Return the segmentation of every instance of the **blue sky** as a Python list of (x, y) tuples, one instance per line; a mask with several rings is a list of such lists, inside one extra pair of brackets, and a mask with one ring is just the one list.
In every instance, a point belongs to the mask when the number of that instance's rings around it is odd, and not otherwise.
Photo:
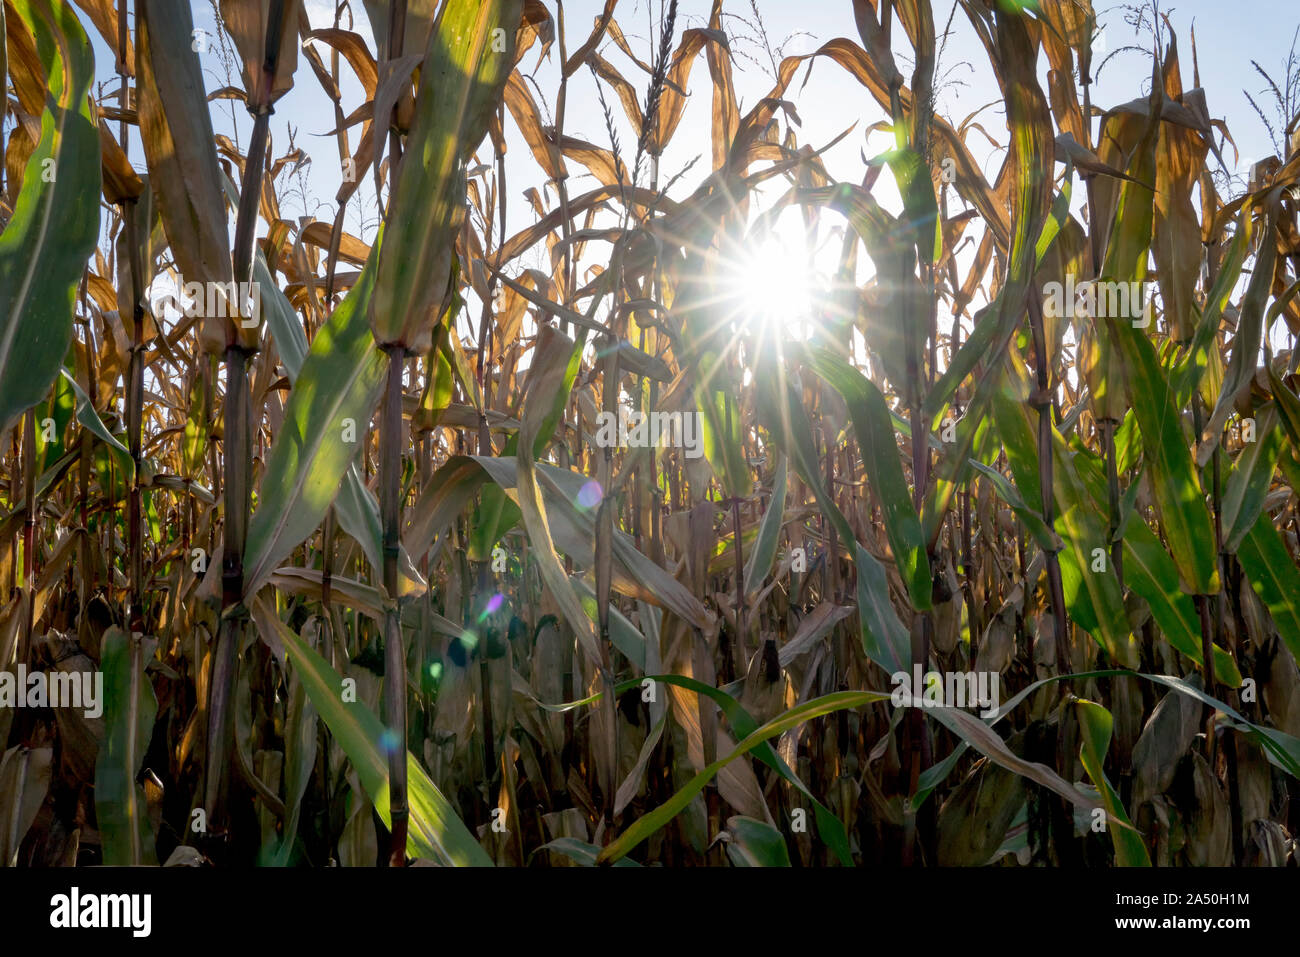
[[(1300, 7), (1269, 0), (1194, 0), (1166, 9), (1177, 32), (1186, 84), (1191, 85), (1191, 26), (1196, 26), (1199, 68), (1212, 116), (1225, 118), (1244, 157), (1256, 158), (1272, 152), (1266, 131), (1242, 93), (1243, 88), (1258, 97), (1266, 82), (1254, 72), (1249, 60), (1256, 59), (1280, 81), (1296, 27), (1300, 24)], [(800, 141), (820, 146), (857, 121), (858, 132), (884, 116), (868, 92), (832, 62), (819, 60), (802, 90), (797, 79), (788, 97), (796, 102), (802, 121)], [(1005, 144), (1003, 112), (985, 53), (959, 9), (939, 69), (945, 81), (938, 112), (955, 121), (989, 103), (980, 120), (994, 138)], [(311, 71), (302, 63), (294, 90), (279, 106), (272, 128), (278, 148), (287, 142), (288, 124), (299, 129), (297, 141), (315, 160), (306, 176), (312, 194), (329, 199), (340, 180), (333, 138), (322, 136), (333, 124), (332, 112)], [(858, 38), (850, 0), (756, 0), (770, 43), (785, 55), (805, 54), (835, 36)], [(735, 33), (733, 60), (741, 106), (752, 103), (771, 87), (770, 67), (752, 29), (753, 13), (749, 0), (731, 0), (724, 7), (730, 32)], [(710, 109), (707, 71), (702, 54), (692, 75), (692, 100), (662, 163), (667, 176), (701, 152), (706, 166)], [(1149, 77), (1149, 58), (1127, 51), (1109, 61), (1094, 86), (1094, 103), (1102, 108), (1140, 96)], [(570, 82), (566, 132), (607, 146), (592, 76), (581, 70)], [(643, 60), (650, 60), (648, 12), (659, 12), (660, 0), (623, 0), (614, 14)], [(540, 181), (520, 139), (511, 127), (508, 175), (513, 200)], [(1123, 22), (1123, 7), (1097, 4), (1106, 50), (1148, 41)], [(845, 179), (860, 179), (862, 136), (852, 135), (827, 155), (831, 172)], [(603, 6), (601, 0), (570, 0), (564, 6), (573, 50)], [(552, 97), (558, 86), (558, 48), (537, 68), (535, 54), (524, 61), (543, 93)], [(679, 5), (678, 30), (706, 25), (710, 0), (684, 0)], [(644, 75), (607, 40), (602, 51), (638, 87), (644, 86)], [(312, 23), (323, 26), (332, 14), (333, 0), (307, 0)], [(361, 90), (344, 64), (344, 105), (350, 109), (361, 102)], [(214, 51), (203, 57), (210, 91), (225, 83)], [(213, 21), (207, 0), (192, 0), (197, 25), (211, 30)], [(935, 19), (940, 28), (947, 22), (951, 2), (934, 0)], [(698, 165), (678, 186), (692, 188), (708, 170)], [(1001, 155), (991, 147), (985, 151), (989, 176), (995, 174)], [(99, 73), (113, 68), (106, 50), (101, 47)], [(619, 129), (623, 143), (635, 142), (629, 127)], [(357, 30), (370, 41), (370, 30), (362, 17)], [(246, 140), (249, 118), (240, 115), (239, 126)], [(624, 120), (612, 93), (607, 93), (619, 121)], [(895, 46), (905, 73), (904, 46)], [(525, 214), (523, 203), (513, 203), (515, 213)]]
[[(1201, 85), (1207, 89), (1210, 115), (1225, 119), (1244, 160), (1231, 172), (1242, 173), (1249, 161), (1272, 153), (1268, 133), (1242, 91), (1249, 91), (1271, 113), (1263, 80), (1250, 65), (1253, 57), (1281, 83), (1300, 14), (1300, 7), (1268, 0), (1194, 0), (1165, 8), (1178, 38), (1185, 86), (1192, 86), (1191, 28), (1195, 25)], [(888, 145), (882, 133), (868, 140), (863, 131), (885, 116), (869, 93), (832, 61), (818, 58), (804, 86), (805, 66), (785, 96), (796, 103), (802, 124), (796, 131), (800, 144), (823, 145), (856, 123), (856, 129), (824, 157), (832, 176), (858, 182), (864, 171), (861, 154), (872, 155)], [(331, 222), (340, 174), (334, 137), (324, 135), (333, 125), (332, 108), (306, 63), (300, 60), (295, 89), (280, 102), (271, 124), (276, 156), (285, 152), (292, 126), (296, 143), (314, 159), (288, 186), (296, 193), (300, 186), (308, 202), (291, 195), (282, 200), (286, 217), (308, 214)], [(1004, 113), (986, 54), (959, 8), (938, 65), (941, 87), (937, 111), (955, 123), (981, 107), (980, 123), (1001, 147), (1006, 143)], [(834, 36), (858, 37), (850, 0), (755, 0), (774, 56), (806, 54)], [(661, 162), (661, 181), (667, 180), (698, 156), (701, 161), (679, 181), (672, 195), (681, 199), (708, 174), (710, 105), (709, 73), (702, 53), (695, 64), (686, 113)], [(751, 0), (728, 0), (726, 28), (733, 37), (733, 69), (742, 112), (771, 88), (770, 57), (755, 29)], [(529, 186), (543, 187), (543, 178), (511, 120), (507, 120), (508, 233), (526, 227), (536, 218), (522, 196)], [(1107, 62), (1093, 87), (1093, 103), (1102, 109), (1144, 94), (1150, 75), (1149, 55), (1123, 51)], [(609, 145), (591, 74), (582, 69), (570, 81), (566, 132), (602, 146)], [(659, 13), (662, 0), (622, 0), (614, 14), (641, 59), (651, 60), (651, 18)], [(1150, 39), (1125, 23), (1123, 6), (1096, 4), (1106, 52), (1134, 43), (1150, 47)], [(603, 5), (602, 0), (569, 0), (564, 4), (571, 51), (580, 44)], [(539, 67), (535, 48), (521, 66), (533, 75), (542, 99), (553, 102), (559, 81), (558, 43)], [(351, 205), (347, 229), (370, 241), (376, 224), (373, 196), (368, 181)], [(251, 121), (238, 105), (233, 130), (225, 100), (213, 117), (217, 129), (246, 144)], [(711, 0), (681, 0), (677, 30), (706, 25)], [(975, 134), (969, 140), (992, 181), (1002, 160), (1002, 150)], [(606, 40), (601, 51), (638, 88), (644, 89), (646, 75)], [(216, 49), (201, 54), (209, 92), (227, 83)], [(363, 93), (345, 62), (342, 67), (345, 112), (362, 103)], [(314, 26), (332, 22), (333, 0), (306, 0)], [(113, 88), (113, 59), (96, 34), (97, 71)], [(626, 152), (636, 141), (612, 92), (607, 90)], [(208, 0), (192, 0), (196, 25), (212, 32), (213, 18)], [(596, 183), (571, 161), (570, 193), (576, 195)], [(754, 208), (766, 208), (786, 187), (779, 178), (760, 194)], [(895, 54), (905, 75), (911, 73), (902, 29), (896, 30)], [(952, 0), (933, 0), (938, 29), (948, 23)], [(893, 186), (885, 175), (876, 189), (889, 206)], [(359, 1), (358, 33), (373, 41)], [(130, 153), (138, 169), (144, 164), (137, 144)], [(539, 251), (521, 264), (542, 265)], [(361, 135), (359, 125), (350, 131), (353, 145)], [(1229, 145), (1223, 154), (1231, 165), (1235, 155)]]

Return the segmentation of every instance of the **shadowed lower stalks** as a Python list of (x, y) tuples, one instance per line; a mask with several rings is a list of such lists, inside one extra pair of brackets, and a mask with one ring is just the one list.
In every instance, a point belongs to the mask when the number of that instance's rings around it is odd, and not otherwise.
[(405, 866), (409, 811), (407, 793), (407, 704), (405, 643), (402, 636), (398, 570), (400, 547), (401, 490), (403, 434), (403, 372), (406, 350), (398, 344), (384, 347), (389, 359), (382, 409), (380, 440), (380, 503), (383, 540), (383, 581), (386, 597), (384, 614), (385, 684), (385, 714), (388, 725), (387, 742), (391, 823), (390, 867)]
[[(238, 674), (238, 657), (248, 613), (245, 606), (243, 557), (251, 507), (253, 410), (247, 368), (251, 350), (242, 344), (232, 323), (245, 321), (243, 304), (228, 304), (225, 355), (226, 385), (223, 422), (224, 500), (223, 548), (221, 561), (222, 601), (221, 624), (214, 653), (209, 698), (205, 803), (214, 837), (224, 837), (226, 824), (226, 802), (233, 730), (230, 700)], [(280, 47), (283, 0), (272, 0), (268, 23), (260, 102), (248, 105), (254, 120), (240, 196), (232, 257), (235, 289), (245, 288), (252, 274), (259, 200), (261, 195), (271, 108), (270, 100)]]

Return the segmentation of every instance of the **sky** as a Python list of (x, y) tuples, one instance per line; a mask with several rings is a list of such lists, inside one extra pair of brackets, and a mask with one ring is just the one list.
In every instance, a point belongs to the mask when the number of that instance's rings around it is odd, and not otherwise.
[[(1240, 161), (1229, 144), (1222, 151), (1231, 173), (1241, 177), (1255, 159), (1274, 153), (1268, 131), (1245, 96), (1251, 93), (1280, 133), (1265, 81), (1251, 64), (1254, 59), (1281, 84), (1300, 20), (1300, 5), (1288, 0), (1186, 0), (1178, 5), (1161, 5), (1178, 38), (1185, 86), (1192, 86), (1192, 27), (1196, 32), (1198, 65), (1211, 116), (1225, 118), (1239, 151)], [(831, 38), (844, 36), (859, 41), (850, 0), (726, 0), (724, 14), (742, 114), (772, 87), (772, 59), (809, 53)], [(888, 147), (888, 136), (865, 130), (886, 117), (869, 92), (831, 60), (819, 58), (803, 65), (785, 96), (796, 103), (801, 124), (795, 131), (801, 145), (823, 146), (852, 126), (852, 132), (822, 157), (834, 178), (859, 183), (865, 169), (863, 159)], [(285, 153), (290, 137), (312, 160), (281, 181), (285, 217), (313, 216), (331, 223), (335, 214), (333, 198), (340, 179), (332, 106), (301, 57), (295, 87), (278, 105), (271, 126), (275, 156)], [(972, 133), (970, 145), (992, 181), (1003, 159), (1007, 138), (1003, 108), (986, 53), (960, 9), (950, 18), (955, 0), (932, 0), (937, 29), (952, 28), (940, 45), (937, 112), (955, 124), (974, 112), (990, 139)], [(1150, 78), (1150, 53), (1120, 49), (1133, 43), (1150, 48), (1150, 35), (1126, 23), (1126, 6), (1096, 3), (1101, 34), (1094, 59), (1119, 50), (1103, 66), (1093, 86), (1093, 103), (1102, 109), (1146, 94)], [(710, 82), (703, 53), (692, 71), (686, 113), (661, 161), (661, 183), (697, 160), (670, 194), (681, 199), (710, 173)], [(544, 188), (544, 178), (511, 120), (507, 119), (508, 234), (530, 225), (536, 217), (523, 197), (528, 187)], [(582, 69), (570, 79), (565, 132), (604, 147), (609, 141), (591, 73)], [(614, 15), (641, 60), (652, 60), (652, 19), (657, 21), (663, 0), (621, 0)], [(210, 0), (191, 0), (196, 27), (209, 33), (208, 50), (199, 53), (209, 91), (241, 81), (223, 70)], [(519, 67), (535, 81), (534, 98), (553, 103), (559, 83), (558, 43), (540, 64), (536, 46)], [(369, 174), (349, 209), (347, 229), (369, 243), (378, 224)], [(564, 4), (570, 52), (584, 40), (604, 0), (568, 0)], [(215, 127), (245, 146), (252, 121), (235, 101), (223, 101), (214, 116)], [(707, 25), (711, 0), (681, 0), (676, 32)], [(646, 75), (606, 38), (600, 50), (641, 91)], [(345, 113), (362, 104), (363, 90), (344, 61), (342, 86)], [(606, 90), (625, 152), (631, 152), (636, 139), (612, 91)], [(305, 0), (313, 26), (332, 25), (334, 0)], [(96, 34), (97, 74), (114, 88), (113, 58)], [(763, 210), (781, 195), (787, 184), (778, 177), (759, 193), (752, 209)], [(569, 162), (571, 196), (597, 185), (576, 162)], [(905, 34), (895, 29), (895, 57), (904, 76), (911, 76)], [(875, 190), (886, 208), (901, 208), (889, 177), (883, 175)], [(782, 265), (782, 256), (758, 251), (750, 274)], [(785, 242), (797, 231), (798, 212), (786, 213), (778, 234)], [(360, 2), (355, 30), (373, 47), (373, 39)], [(543, 265), (542, 247), (518, 261), (521, 267)], [(138, 169), (144, 167), (138, 143), (130, 153)], [(360, 138), (360, 125), (350, 131), (353, 145)], [(329, 47), (317, 45), (327, 63)], [(1045, 74), (1045, 57), (1040, 57), (1040, 76)], [(556, 0), (544, 0), (554, 14)], [(607, 246), (592, 254), (607, 257)]]
[[(1226, 119), (1243, 157), (1248, 161), (1272, 153), (1268, 134), (1242, 91), (1250, 92), (1265, 107), (1266, 80), (1254, 72), (1253, 58), (1280, 82), (1300, 18), (1300, 5), (1283, 0), (1192, 0), (1163, 8), (1176, 30), (1187, 84), (1191, 83), (1191, 28), (1197, 28), (1197, 59), (1211, 114)], [(725, 27), (733, 36), (733, 65), (742, 111), (771, 88), (771, 65), (754, 27), (756, 5), (775, 56), (809, 54), (828, 39), (844, 36), (859, 40), (849, 0), (731, 0), (724, 5)], [(986, 54), (959, 9), (938, 66), (941, 87), (938, 112), (954, 122), (989, 104), (980, 121), (999, 144), (1006, 145), (1004, 113)], [(856, 121), (857, 133), (885, 116), (869, 93), (835, 64), (815, 60), (809, 81), (801, 90), (797, 78), (787, 96), (796, 102), (802, 122), (800, 142), (823, 145)], [(678, 186), (692, 189), (707, 172), (710, 110), (708, 72), (701, 54), (692, 75), (691, 94), (696, 94), (661, 164), (667, 177), (702, 152), (703, 160)], [(1150, 76), (1149, 57), (1136, 52), (1120, 52), (1105, 64), (1093, 88), (1094, 103), (1102, 108), (1143, 95)], [(608, 146), (593, 78), (584, 69), (570, 80), (566, 133)], [(658, 15), (662, 0), (622, 0), (614, 15), (643, 61), (651, 60), (650, 13)], [(322, 133), (333, 123), (311, 75), (303, 68), (291, 107), (305, 133)], [(1101, 29), (1096, 58), (1130, 44), (1151, 44), (1124, 21), (1124, 5), (1097, 3)], [(510, 122), (507, 176), (515, 198), (541, 180)], [(845, 180), (861, 180), (863, 136), (853, 134), (826, 156), (831, 172)], [(603, 8), (603, 0), (570, 0), (564, 4), (572, 51)], [(534, 75), (541, 92), (552, 99), (558, 87), (558, 49), (553, 48), (549, 60), (538, 67), (535, 53), (521, 67)], [(311, 183), (319, 176), (329, 195), (337, 182), (332, 141), (322, 137)], [(706, 25), (711, 0), (684, 0), (679, 5), (677, 31)], [(601, 51), (635, 86), (644, 87), (644, 75), (606, 39)], [(332, 0), (307, 0), (314, 25), (332, 20)], [(896, 31), (895, 54), (905, 75), (911, 75), (902, 31)], [(936, 26), (947, 25), (953, 2), (933, 0)], [(1001, 163), (1002, 151), (989, 147), (983, 156), (990, 179)], [(635, 142), (629, 126), (620, 125), (622, 143)], [(624, 118), (611, 91), (606, 94), (621, 125)], [(371, 39), (364, 17), (358, 32)], [(882, 147), (886, 139), (879, 134), (871, 143)], [(1230, 146), (1224, 159), (1234, 159)]]

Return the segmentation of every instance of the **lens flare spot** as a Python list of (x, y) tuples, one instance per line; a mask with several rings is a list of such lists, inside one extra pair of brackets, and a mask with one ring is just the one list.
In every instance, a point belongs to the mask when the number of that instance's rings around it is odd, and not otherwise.
[(495, 593), (488, 601), (485, 610), (485, 614), (489, 615), (493, 614), (501, 608), (504, 603), (504, 596), (499, 593)]
[(586, 483), (580, 490), (577, 497), (577, 504), (584, 509), (590, 509), (596, 507), (601, 501), (603, 497), (603, 492), (599, 482), (592, 480)]

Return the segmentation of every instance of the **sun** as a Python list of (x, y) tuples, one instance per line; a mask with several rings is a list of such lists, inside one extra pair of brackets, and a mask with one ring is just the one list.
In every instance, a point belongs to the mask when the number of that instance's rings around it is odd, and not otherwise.
[(735, 250), (731, 276), (732, 294), (741, 323), (762, 334), (798, 338), (806, 338), (812, 321), (814, 282), (806, 254), (801, 244), (788, 243), (776, 235), (769, 235)]

